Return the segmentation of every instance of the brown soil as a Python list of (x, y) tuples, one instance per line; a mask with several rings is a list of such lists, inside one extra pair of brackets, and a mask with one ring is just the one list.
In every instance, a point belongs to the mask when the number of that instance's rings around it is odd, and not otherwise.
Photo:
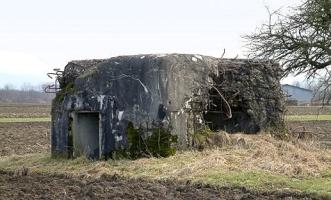
[(331, 148), (331, 121), (290, 121), (292, 122), (287, 122), (288, 127), (290, 131), (299, 132), (308, 132), (308, 134), (312, 134), (315, 138), (321, 142), (322, 146), (326, 147)]
[(50, 105), (37, 104), (39, 105), (33, 104), (6, 104), (0, 103), (0, 117), (9, 117), (13, 118), (14, 117), (18, 118), (25, 117), (50, 117), (51, 107)]
[(6, 156), (16, 154), (21, 155), (31, 153), (38, 153), (45, 152), (49, 151), (50, 147), (50, 122), (30, 122), (26, 123), (0, 123), (0, 156)]
[(296, 199), (315, 199), (309, 195), (290, 192), (256, 192), (250, 191), (244, 188), (221, 187), (199, 184), (194, 184), (175, 181), (149, 181), (142, 179), (128, 179), (117, 176), (108, 176), (104, 175), (97, 179), (93, 178), (79, 177), (72, 177), (62, 174), (58, 175), (36, 174), (15, 173), (11, 173), (0, 171), (0, 199), (119, 199), (208, 199)]

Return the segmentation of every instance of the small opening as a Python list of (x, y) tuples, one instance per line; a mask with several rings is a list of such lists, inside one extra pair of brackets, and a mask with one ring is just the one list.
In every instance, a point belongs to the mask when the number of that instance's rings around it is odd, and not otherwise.
[(95, 112), (85, 112), (83, 113), (78, 113), (76, 114), (75, 127), (73, 132), (74, 134), (74, 148), (75, 156), (84, 155), (85, 155), (89, 158), (95, 159), (99, 158), (100, 147), (99, 142), (99, 113)]
[(239, 96), (235, 96), (235, 98), (231, 99), (230, 106), (231, 104), (232, 117), (228, 118), (226, 114), (228, 112), (225, 107), (225, 104), (221, 98), (216, 92), (217, 91), (213, 89), (209, 91), (209, 95), (208, 110), (204, 114), (204, 119), (210, 129), (214, 131), (223, 130), (230, 133), (240, 132), (251, 133), (255, 133), (260, 130), (251, 117), (247, 112), (243, 105), (244, 104), (242, 100)]
[(164, 105), (163, 104), (159, 104), (158, 113), (158, 119), (162, 121), (165, 117), (166, 115), (166, 109)]

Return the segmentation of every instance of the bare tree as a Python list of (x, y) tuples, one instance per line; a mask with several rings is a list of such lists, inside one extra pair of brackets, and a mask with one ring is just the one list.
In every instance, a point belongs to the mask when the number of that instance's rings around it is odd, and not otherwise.
[(3, 89), (8, 91), (9, 90), (13, 90), (14, 88), (15, 87), (11, 84), (7, 84), (3, 86), (5, 87)]
[(283, 15), (280, 11), (270, 12), (268, 8), (269, 16), (269, 22), (261, 26), (258, 32), (251, 35), (243, 36), (247, 41), (248, 47), (251, 55), (256, 58), (267, 59), (273, 59), (280, 62), (283, 66), (285, 71), (284, 75), (293, 72), (297, 74), (302, 73), (306, 73), (310, 77), (320, 73), (320, 70), (327, 69), (331, 64), (331, 0), (305, 0), (301, 5), (291, 9), (291, 14)]
[(323, 103), (325, 105), (330, 105), (331, 101), (331, 72), (327, 71), (327, 73), (322, 75), (315, 76), (315, 79), (310, 86), (314, 93), (314, 101)]
[(301, 85), (299, 81), (293, 81), (292, 85), (299, 87), (301, 87)]
[(4, 89), (0, 89), (0, 103), (4, 102), (5, 103), (50, 103), (53, 98), (54, 98), (54, 94), (48, 94), (44, 93), (42, 89), (46, 84), (39, 85), (35, 86), (29, 83), (25, 83), (21, 86), (20, 90), (13, 88), (15, 87), (11, 84), (7, 84), (2, 88)]
[(25, 82), (21, 85), (21, 90), (24, 91), (30, 91), (34, 90), (34, 87), (31, 83)]

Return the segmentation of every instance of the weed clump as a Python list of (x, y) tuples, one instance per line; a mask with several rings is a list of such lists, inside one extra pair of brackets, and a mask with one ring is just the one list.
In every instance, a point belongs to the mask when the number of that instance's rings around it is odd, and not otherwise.
[(63, 101), (65, 96), (69, 93), (73, 91), (74, 87), (74, 84), (75, 83), (71, 82), (69, 83), (63, 88), (58, 92), (57, 93), (53, 101), (53, 104), (56, 103), (62, 102)]
[(194, 133), (193, 138), (193, 147), (197, 148), (198, 150), (202, 150), (206, 148), (217, 147), (223, 147), (223, 146), (231, 144), (231, 139), (228, 133), (227, 133), (223, 131), (218, 131), (220, 132), (213, 131), (206, 127), (203, 128)]

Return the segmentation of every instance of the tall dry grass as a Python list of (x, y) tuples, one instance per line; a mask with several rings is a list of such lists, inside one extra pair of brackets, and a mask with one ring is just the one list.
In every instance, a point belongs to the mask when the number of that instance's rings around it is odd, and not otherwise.
[(294, 138), (289, 139), (289, 141), (280, 140), (267, 133), (256, 135), (235, 134), (230, 136), (233, 144), (230, 148), (242, 152), (242, 158), (237, 160), (240, 167), (250, 170), (262, 170), (275, 173), (284, 174), (290, 176), (303, 174), (304, 175), (310, 175), (314, 176), (318, 175), (323, 171), (331, 167), (331, 151), (320, 147), (317, 141), (310, 137), (300, 139)]
[(267, 133), (262, 133), (257, 135), (237, 134), (228, 134), (223, 132), (215, 135), (213, 146), (202, 151), (193, 150), (180, 152), (173, 156), (166, 158), (145, 158), (134, 160), (126, 160), (90, 161), (84, 158), (79, 158), (72, 160), (62, 159), (64, 160), (51, 159), (48, 154), (37, 154), (33, 155), (4, 157), (0, 159), (0, 168), (12, 170), (25, 166), (33, 171), (66, 172), (78, 175), (95, 176), (97, 177), (103, 174), (116, 174), (133, 177), (170, 178), (184, 179), (207, 176), (212, 173), (219, 172), (225, 173), (230, 172), (263, 172), (290, 177), (310, 176), (317, 177), (327, 170), (331, 170), (331, 150), (320, 148), (315, 140), (311, 139), (292, 139), (288, 141), (280, 140)]
[(292, 139), (288, 141), (280, 140), (267, 133), (257, 135), (237, 134), (228, 134), (223, 132), (218, 135), (216, 146), (200, 151), (193, 150), (180, 152), (174, 156), (167, 158), (144, 158), (132, 161), (119, 160), (119, 161), (98, 162), (86, 169), (85, 173), (91, 175), (100, 175), (104, 173), (115, 173), (123, 175), (148, 177), (185, 179), (205, 176), (216, 171), (228, 172), (253, 171), (259, 171), (291, 177), (308, 176), (318, 176), (326, 170), (330, 169), (331, 165), (331, 150), (320, 148), (317, 141), (310, 139)]

